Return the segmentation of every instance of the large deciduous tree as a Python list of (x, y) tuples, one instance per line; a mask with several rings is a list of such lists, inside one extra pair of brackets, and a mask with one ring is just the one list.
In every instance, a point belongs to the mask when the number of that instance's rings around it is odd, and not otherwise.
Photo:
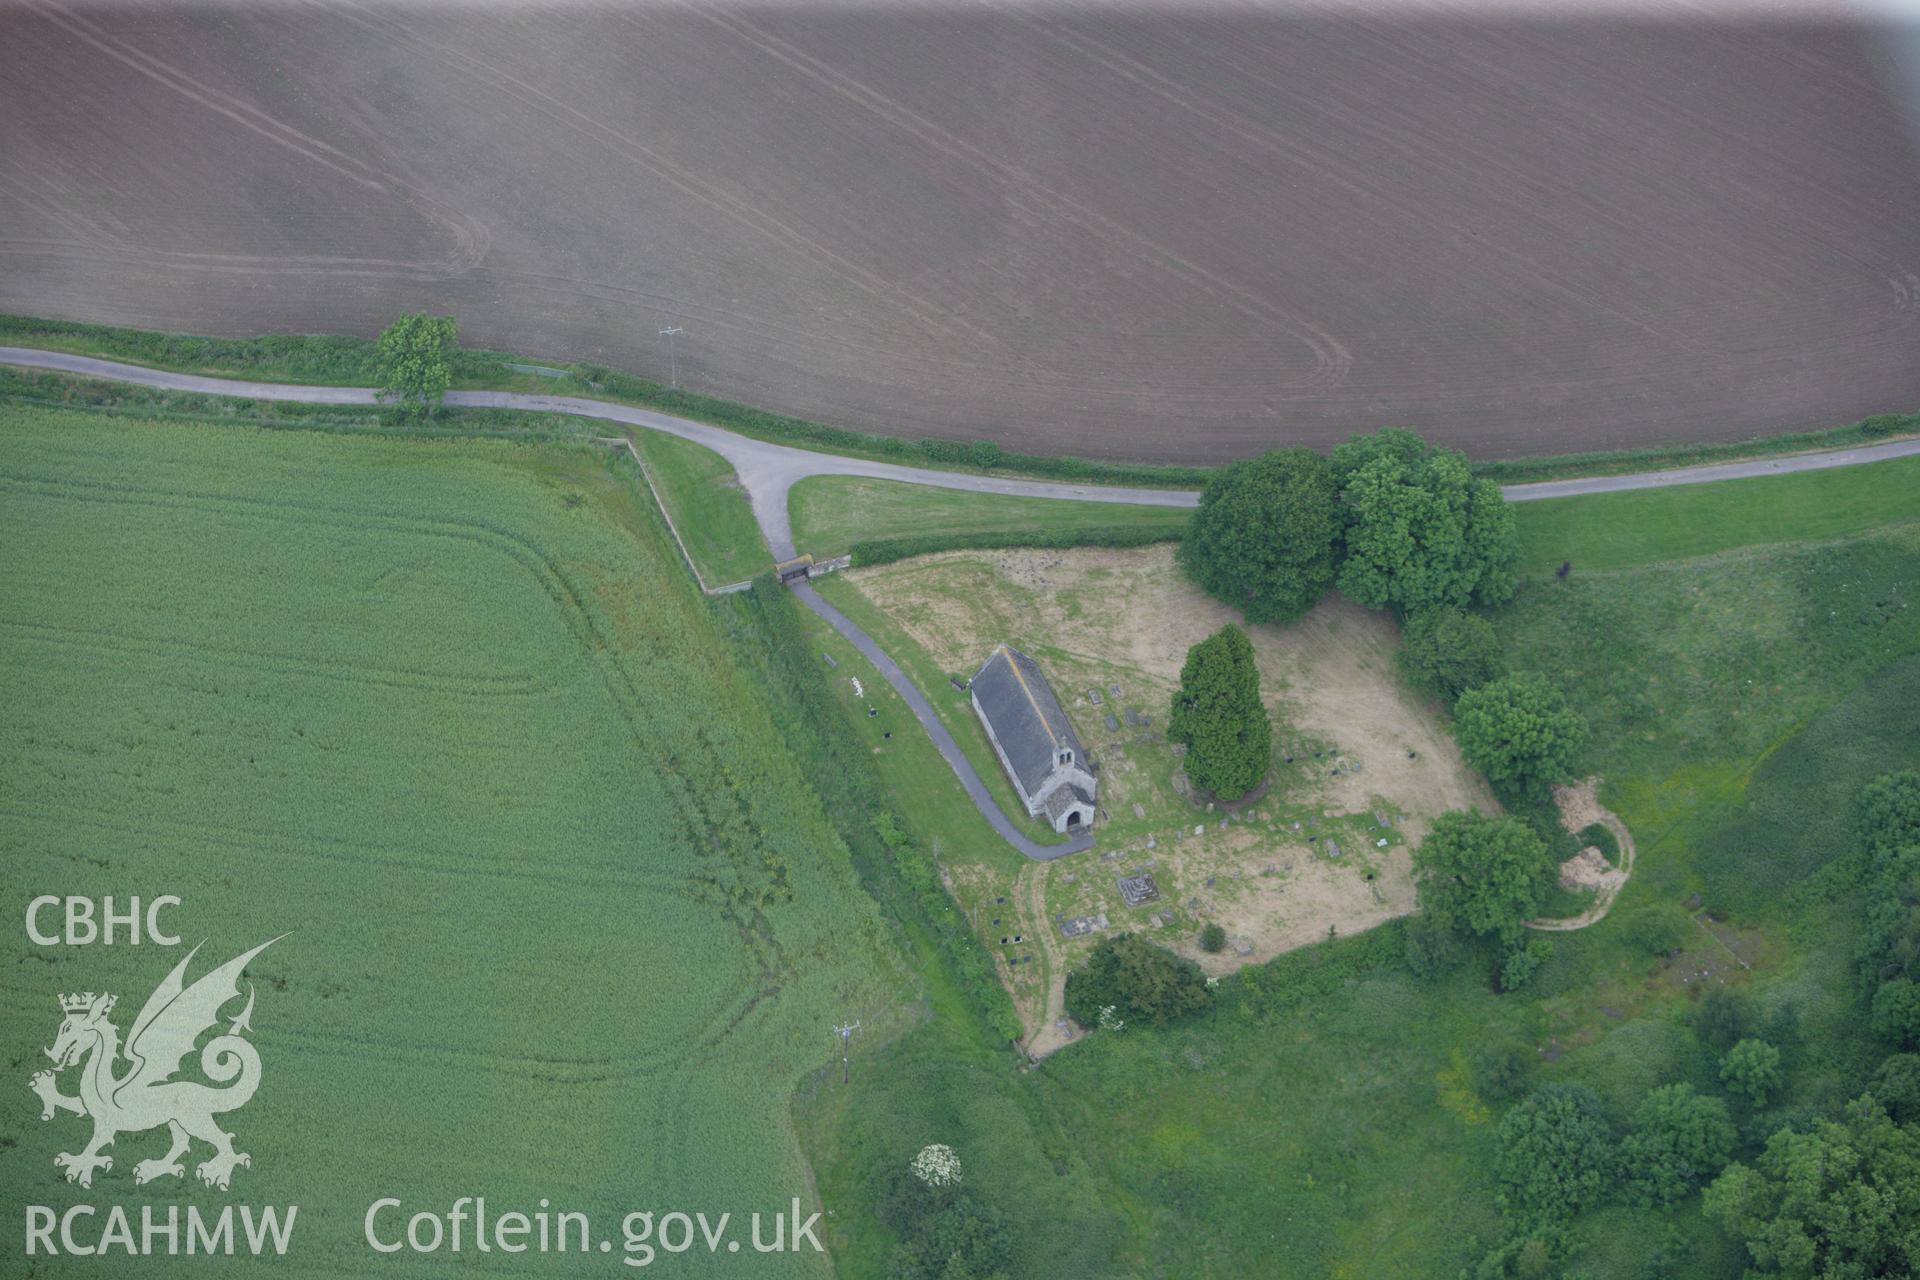
[(1618, 1167), (1617, 1138), (1593, 1091), (1579, 1084), (1557, 1083), (1543, 1087), (1503, 1116), (1498, 1132), (1500, 1149), (1496, 1171), (1506, 1206), (1522, 1216), (1559, 1221), (1600, 1202), (1607, 1195)]
[(1477, 811), (1443, 813), (1412, 856), (1421, 909), (1449, 929), (1498, 938), (1510, 946), (1520, 938), (1524, 922), (1536, 915), (1548, 889), (1554, 869), (1551, 853), (1538, 834), (1517, 818), (1485, 816)]
[(1782, 1082), (1781, 1055), (1778, 1049), (1762, 1039), (1747, 1038), (1739, 1041), (1724, 1056), (1720, 1070), (1721, 1079), (1734, 1094), (1744, 1099), (1755, 1108), (1763, 1107)]
[(1228, 801), (1252, 791), (1266, 776), (1271, 758), (1271, 723), (1259, 693), (1259, 679), (1251, 643), (1241, 628), (1230, 624), (1190, 649), (1171, 705), (1168, 740), (1186, 744), (1185, 771), (1195, 787)]
[(1569, 778), (1574, 757), (1586, 741), (1588, 722), (1568, 705), (1563, 693), (1545, 675), (1522, 671), (1468, 690), (1459, 697), (1455, 706), (1455, 733), (1466, 759), (1497, 785), (1524, 787), (1563, 781)]
[(1207, 484), (1177, 557), (1190, 576), (1208, 592), (1241, 609), (1250, 623), (1289, 622), (1307, 612), (1332, 584), (1335, 576), (1336, 488), (1327, 461), (1307, 449), (1281, 449), (1225, 467)]
[(1513, 593), (1519, 542), (1513, 517), (1496, 483), (1474, 477), (1463, 453), (1429, 447), (1418, 435), (1400, 428), (1387, 428), (1371, 435), (1355, 437), (1334, 449), (1330, 464), (1339, 487), (1340, 525), (1346, 553), (1337, 584), (1346, 596), (1374, 608), (1396, 606), (1410, 612), (1438, 605), (1464, 606), (1471, 602), (1500, 603)]
[(1898, 1049), (1920, 1049), (1920, 984), (1906, 978), (1897, 978), (1880, 985), (1871, 1001), (1870, 1024), (1874, 1033)]
[(1881, 776), (1863, 788), (1857, 801), (1857, 828), (1870, 854), (1885, 855), (1904, 847), (1920, 845), (1920, 771), (1904, 770)]
[(1676, 1083), (1653, 1090), (1643, 1099), (1635, 1115), (1633, 1130), (1622, 1145), (1624, 1172), (1633, 1198), (1644, 1205), (1666, 1205), (1690, 1195), (1696, 1188), (1719, 1173), (1726, 1164), (1737, 1135), (1723, 1099), (1697, 1093), (1690, 1084)]
[(1495, 631), (1487, 619), (1449, 605), (1420, 610), (1406, 620), (1399, 660), (1403, 673), (1417, 688), (1451, 705), (1463, 692), (1495, 680), (1505, 673), (1505, 663)]
[(1887, 1111), (1897, 1124), (1920, 1124), (1920, 1054), (1894, 1054), (1884, 1061), (1875, 1074), (1870, 1089), (1873, 1096)]
[(418, 417), (430, 414), (440, 402), (451, 381), (453, 356), (457, 346), (457, 327), (453, 318), (414, 313), (401, 316), (381, 334), (379, 341), (381, 395), (402, 417)]
[(1793, 1126), (1777, 1131), (1751, 1165), (1735, 1162), (1708, 1187), (1703, 1203), (1705, 1214), (1744, 1242), (1752, 1265), (1747, 1276), (1849, 1280), (1920, 1275), (1920, 1127), (1895, 1124), (1874, 1098), (1864, 1097), (1849, 1104), (1840, 1120), (1821, 1120), (1805, 1131)]
[(1067, 1012), (1084, 1027), (1100, 1026), (1102, 1009), (1111, 1009), (1122, 1022), (1159, 1026), (1210, 1006), (1213, 995), (1200, 968), (1192, 961), (1156, 945), (1138, 935), (1129, 934), (1106, 938), (1091, 951), (1085, 964), (1069, 975), (1064, 989)]
[(1920, 773), (1908, 770), (1882, 776), (1863, 789), (1858, 800), (1858, 829), (1868, 857), (1868, 890), (1859, 959), (1870, 1002), (1870, 1023), (1875, 1033), (1898, 1048), (1920, 1048), (1920, 948)]

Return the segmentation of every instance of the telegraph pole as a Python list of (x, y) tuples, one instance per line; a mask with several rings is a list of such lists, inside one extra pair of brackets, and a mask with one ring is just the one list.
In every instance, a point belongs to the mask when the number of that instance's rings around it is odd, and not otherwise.
[(848, 1083), (850, 1048), (850, 1038), (852, 1034), (860, 1029), (861, 1024), (857, 1021), (851, 1024), (836, 1026), (832, 1030), (841, 1037), (843, 1049), (843, 1084)]
[(659, 330), (659, 334), (667, 339), (670, 355), (670, 386), (677, 389), (677, 352), (675, 347), (674, 338), (684, 332), (683, 327), (670, 325)]

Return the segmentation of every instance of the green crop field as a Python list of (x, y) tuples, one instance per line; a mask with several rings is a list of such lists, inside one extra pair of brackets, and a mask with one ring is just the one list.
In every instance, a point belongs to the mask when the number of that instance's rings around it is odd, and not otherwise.
[[(235, 1173), (234, 1200), (301, 1207), (285, 1270), (293, 1274), (440, 1273), (450, 1256), (375, 1258), (359, 1238), (366, 1206), (387, 1195), (442, 1214), (461, 1195), (486, 1195), (494, 1210), (581, 1209), (617, 1252), (591, 1267), (619, 1272), (619, 1219), (628, 1209), (768, 1212), (814, 1195), (790, 1115), (793, 1092), (833, 1054), (829, 1023), (859, 1015), (883, 1037), (909, 985), (904, 967), (836, 832), (711, 609), (687, 577), (629, 460), (591, 446), (329, 434), (0, 406), (0, 865), (16, 908), (33, 894), (180, 896), (168, 922), (190, 943), (205, 939), (194, 973), (286, 932), (250, 969), (264, 1082), (250, 1105), (223, 1118), (253, 1162)], [(164, 1150), (164, 1133), (124, 1134), (90, 1191), (61, 1182), (51, 1157), (84, 1145), (82, 1122), (64, 1114), (44, 1126), (24, 1082), (59, 1025), (58, 991), (115, 991), (121, 1031), (185, 948), (30, 946), (16, 923), (0, 952), (10, 976), (0, 999), (12, 1086), (0, 1177), (9, 1204), (207, 1204), (206, 1188), (166, 1179), (136, 1188), (131, 1166)], [(827, 1262), (813, 1254), (755, 1259), (755, 1275), (826, 1275)], [(670, 1260), (676, 1274), (733, 1274), (701, 1249)], [(524, 1260), (466, 1253), (460, 1261), (500, 1273), (536, 1274)], [(208, 1275), (210, 1263), (156, 1258), (144, 1274)], [(100, 1274), (92, 1260), (34, 1262), (36, 1275)], [(549, 1259), (553, 1274), (587, 1274), (586, 1266)]]
[(632, 435), (680, 535), (709, 588), (742, 581), (768, 569), (773, 560), (754, 517), (745, 492), (727, 461), (715, 452), (700, 445), (658, 431), (634, 431)]
[(791, 489), (790, 506), (796, 545), (818, 557), (842, 554), (862, 541), (899, 538), (936, 541), (958, 535), (1005, 534), (1057, 535), (1092, 530), (1178, 537), (1191, 517), (1189, 509), (1020, 497), (943, 489), (900, 482), (849, 477), (817, 476), (801, 480)]

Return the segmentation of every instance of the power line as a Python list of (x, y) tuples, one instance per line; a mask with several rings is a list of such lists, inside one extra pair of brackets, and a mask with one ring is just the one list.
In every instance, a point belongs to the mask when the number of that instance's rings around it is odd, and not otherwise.
[(861, 1024), (857, 1021), (851, 1024), (836, 1026), (832, 1029), (842, 1039), (843, 1053), (843, 1085), (848, 1082), (851, 1035), (860, 1029)]

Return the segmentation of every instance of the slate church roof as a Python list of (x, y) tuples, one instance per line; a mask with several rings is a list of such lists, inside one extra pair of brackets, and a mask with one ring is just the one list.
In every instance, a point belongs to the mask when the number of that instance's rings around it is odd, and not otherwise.
[(1059, 787), (1047, 796), (1042, 809), (1056, 830), (1060, 829), (1068, 812), (1077, 805), (1084, 807), (1092, 805), (1092, 796), (1076, 783), (1068, 783)]
[(991, 726), (1007, 762), (1023, 792), (1034, 796), (1056, 768), (1058, 751), (1070, 747), (1075, 768), (1087, 769), (1087, 758), (1067, 716), (1033, 659), (1005, 644), (999, 644), (973, 679), (969, 689)]

